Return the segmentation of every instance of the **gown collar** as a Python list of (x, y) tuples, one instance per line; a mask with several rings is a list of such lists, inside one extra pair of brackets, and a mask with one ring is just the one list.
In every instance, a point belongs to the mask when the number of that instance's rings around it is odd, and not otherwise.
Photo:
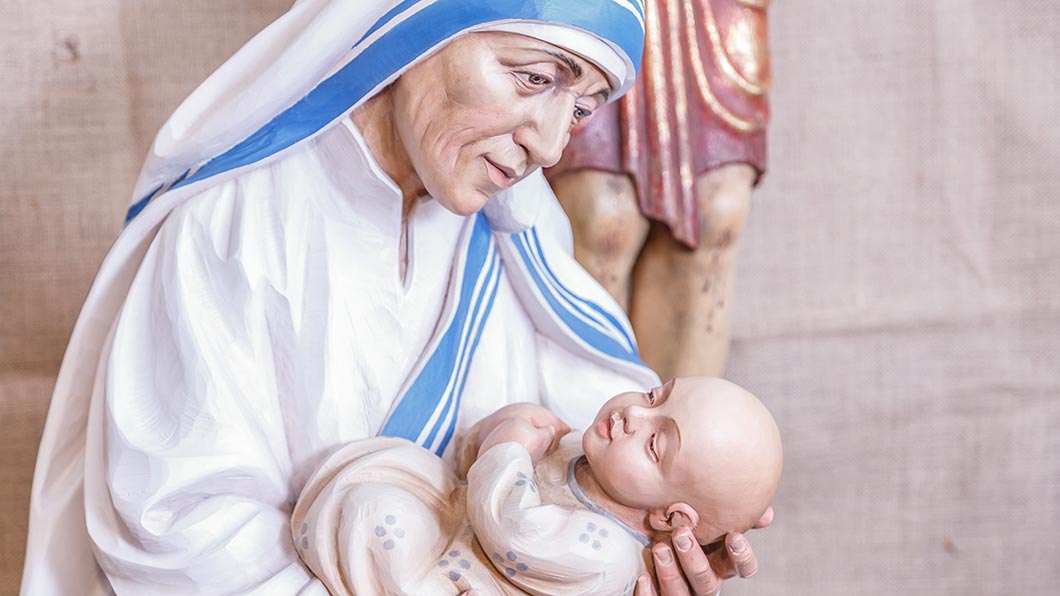
[(631, 536), (646, 548), (651, 548), (651, 540), (643, 534), (637, 531), (615, 516), (591, 500), (582, 489), (577, 481), (575, 471), (577, 467), (582, 461), (586, 461), (584, 454), (571, 459), (568, 465), (568, 487), (576, 499), (592, 512), (603, 516), (616, 523), (622, 528)]

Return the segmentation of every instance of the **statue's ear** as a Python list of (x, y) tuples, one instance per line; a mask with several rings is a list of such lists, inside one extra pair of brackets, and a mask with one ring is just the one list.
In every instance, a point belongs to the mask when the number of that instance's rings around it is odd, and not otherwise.
[(699, 513), (688, 504), (683, 502), (677, 502), (664, 509), (658, 509), (650, 511), (648, 518), (649, 524), (652, 529), (662, 532), (672, 532), (679, 527), (685, 527), (693, 531), (700, 521)]

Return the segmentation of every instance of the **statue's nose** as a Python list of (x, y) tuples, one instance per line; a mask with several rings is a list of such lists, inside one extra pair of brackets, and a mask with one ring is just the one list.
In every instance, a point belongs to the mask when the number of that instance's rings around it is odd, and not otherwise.
[(527, 123), (517, 131), (516, 141), (527, 151), (530, 160), (535, 166), (550, 167), (559, 162), (570, 135), (572, 106), (569, 110), (564, 102), (557, 101), (553, 104), (533, 107)]

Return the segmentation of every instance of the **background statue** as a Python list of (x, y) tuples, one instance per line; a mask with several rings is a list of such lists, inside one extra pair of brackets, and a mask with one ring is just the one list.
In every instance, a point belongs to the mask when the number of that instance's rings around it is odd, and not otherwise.
[(573, 225), (576, 257), (629, 312), (644, 360), (664, 378), (694, 374), (719, 374), (724, 368), (729, 346), (734, 254), (748, 211), (751, 190), (765, 170), (767, 109), (766, 95), (771, 77), (765, 16), (770, 0), (657, 0), (647, 3), (645, 55), (637, 86), (619, 102), (601, 109), (576, 132), (560, 163), (547, 174)]

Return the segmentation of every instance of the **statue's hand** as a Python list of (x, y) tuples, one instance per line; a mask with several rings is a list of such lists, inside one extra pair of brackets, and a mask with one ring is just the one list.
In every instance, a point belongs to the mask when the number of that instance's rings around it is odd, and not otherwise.
[(530, 454), (534, 465), (557, 448), (560, 439), (572, 429), (546, 408), (533, 404), (513, 404), (499, 410), (485, 420), (480, 436), (479, 456), (495, 445), (507, 442), (515, 442), (524, 446)]
[[(733, 532), (727, 535), (724, 541), (700, 548), (689, 530), (680, 528), (674, 535), (672, 545), (665, 542), (656, 543), (652, 548), (658, 591), (651, 577), (643, 575), (638, 580), (635, 596), (714, 596), (720, 592), (723, 581), (736, 576), (749, 577), (758, 571), (757, 560), (747, 540), (742, 534)], [(770, 506), (755, 527), (760, 529), (772, 522), (774, 512)]]

